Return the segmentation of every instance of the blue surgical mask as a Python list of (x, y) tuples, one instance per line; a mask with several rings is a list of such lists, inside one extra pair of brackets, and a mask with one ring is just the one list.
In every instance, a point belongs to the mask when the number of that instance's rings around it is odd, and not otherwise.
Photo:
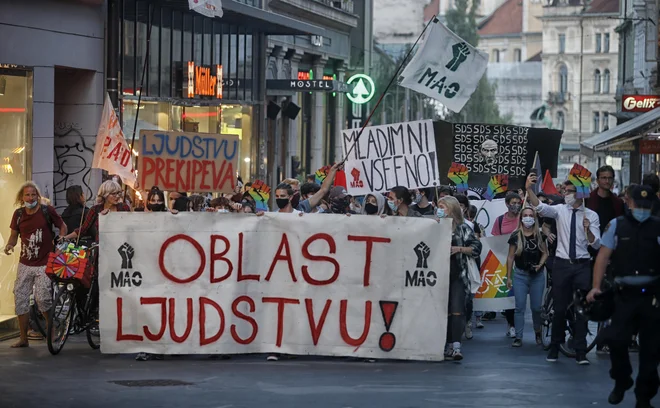
[(651, 210), (649, 209), (635, 208), (631, 210), (631, 211), (633, 218), (634, 218), (641, 223), (645, 222), (646, 220), (650, 218), (651, 214)]
[(389, 201), (388, 199), (387, 203), (390, 209), (395, 213), (397, 212), (398, 208), (398, 207), (393, 201)]
[(24, 202), (25, 207), (29, 209), (33, 209), (34, 208), (38, 205), (38, 201), (35, 201), (31, 203), (27, 202)]
[(445, 218), (446, 216), (446, 214), (444, 210), (445, 209), (439, 208), (436, 211), (436, 216), (439, 218)]

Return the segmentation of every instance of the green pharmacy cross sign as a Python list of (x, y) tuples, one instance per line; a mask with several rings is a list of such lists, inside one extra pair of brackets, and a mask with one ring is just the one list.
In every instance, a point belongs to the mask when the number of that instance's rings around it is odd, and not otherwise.
[(350, 85), (355, 82), (355, 84), (352, 91), (347, 94), (348, 99), (355, 104), (364, 104), (370, 101), (373, 97), (375, 93), (375, 86), (373, 80), (368, 76), (364, 74), (355, 74), (348, 79), (347, 84)]

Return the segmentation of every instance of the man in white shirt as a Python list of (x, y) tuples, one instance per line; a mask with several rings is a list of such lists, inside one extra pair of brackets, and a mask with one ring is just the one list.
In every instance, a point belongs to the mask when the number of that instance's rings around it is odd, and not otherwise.
[[(526, 184), (527, 194), (529, 201), (536, 209), (540, 217), (555, 218), (557, 226), (557, 248), (552, 277), (553, 286), (554, 318), (552, 325), (552, 337), (551, 346), (546, 360), (552, 362), (557, 361), (558, 357), (559, 345), (565, 341), (566, 309), (572, 300), (574, 291), (578, 289), (589, 290), (591, 281), (591, 266), (588, 245), (597, 251), (600, 247), (600, 227), (599, 218), (597, 213), (585, 207), (582, 199), (576, 199), (576, 187), (568, 181), (563, 184), (565, 204), (551, 206), (541, 203), (533, 191), (533, 187), (536, 183), (538, 177), (533, 173), (528, 176)], [(586, 357), (586, 347), (587, 321), (578, 313), (575, 324), (574, 345), (576, 352), (576, 362), (581, 365), (588, 365), (589, 361)]]

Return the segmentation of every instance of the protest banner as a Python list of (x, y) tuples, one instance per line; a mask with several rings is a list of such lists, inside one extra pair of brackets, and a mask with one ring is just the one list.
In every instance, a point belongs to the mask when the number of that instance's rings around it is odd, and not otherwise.
[(433, 124), (431, 120), (424, 120), (369, 127), (365, 128), (361, 136), (355, 141), (360, 129), (349, 129), (343, 131), (342, 143), (344, 156), (346, 157), (345, 170), (349, 177), (347, 189), (350, 195), (362, 195), (374, 192), (385, 192), (396, 186), (403, 186), (411, 189), (431, 187), (435, 184), (439, 186), (439, 180)]
[(484, 230), (487, 236), (492, 236), (492, 231), (496, 218), (508, 211), (505, 203), (505, 199), (495, 199), (491, 201), (485, 200), (474, 200), (470, 199), (470, 204), (475, 205), (477, 209), (481, 209), (478, 213), (477, 218), (477, 222), (484, 227)]
[(136, 176), (133, 165), (132, 152), (124, 136), (124, 134), (112, 105), (109, 95), (106, 93), (102, 117), (97, 134), (92, 167), (105, 170), (111, 174), (115, 174), (121, 177), (122, 181), (132, 188), (135, 188)]
[(450, 30), (435, 17), (426, 29), (424, 40), (409, 63), (401, 74), (402, 79), (400, 85), (424, 94), (437, 100), (453, 112), (460, 112), (478, 86), (480, 80), (486, 71), (488, 60), (488, 54), (477, 49), (466, 42)]
[(268, 213), (260, 217), (244, 214), (225, 216), (209, 213), (113, 213), (100, 219), (100, 243), (99, 270), (101, 343), (103, 353), (223, 354), (272, 353), (425, 360), (442, 360), (446, 333), (449, 276), (450, 220), (437, 221), (420, 218), (390, 218), (329, 215), (300, 217), (294, 214)]
[(140, 133), (138, 167), (140, 185), (146, 188), (156, 186), (167, 191), (233, 193), (236, 180), (235, 170), (238, 162), (238, 137), (234, 135), (204, 134), (183, 132), (167, 132), (142, 130)]
[(481, 281), (481, 285), (475, 294), (474, 303), (474, 311), (492, 311), (512, 309), (515, 308), (515, 300), (513, 290), (507, 290), (506, 267), (506, 262), (509, 249), (508, 240), (510, 235), (484, 238), (481, 239), (482, 247), (481, 257), (482, 263), (480, 267)]
[(465, 165), (469, 170), (470, 190), (483, 194), (491, 177), (498, 174), (509, 175), (509, 189), (514, 191), (524, 186), (526, 176), (535, 165), (535, 158), (538, 152), (538, 162), (543, 171), (550, 170), (553, 177), (557, 177), (558, 155), (562, 135), (562, 131), (542, 128), (533, 128), (511, 125), (463, 124), (436, 121), (434, 125), (436, 140), (439, 174), (443, 175), (442, 184), (450, 184), (450, 179), (445, 177), (453, 162)]

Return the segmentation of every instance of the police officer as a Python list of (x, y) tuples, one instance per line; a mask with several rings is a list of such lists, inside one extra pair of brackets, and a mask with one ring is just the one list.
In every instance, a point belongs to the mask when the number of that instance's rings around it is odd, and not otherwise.
[(614, 303), (615, 307), (611, 325), (605, 334), (605, 341), (609, 344), (611, 364), (610, 376), (615, 380), (615, 386), (608, 399), (610, 404), (618, 404), (623, 400), (625, 392), (633, 386), (632, 369), (628, 352), (628, 348), (632, 334), (639, 330), (640, 349), (639, 356), (639, 370), (635, 391), (637, 402), (636, 408), (649, 408), (651, 399), (656, 395), (660, 383), (657, 370), (660, 356), (660, 292), (658, 282), (660, 278), (660, 218), (651, 215), (653, 191), (649, 186), (636, 186), (633, 190), (629, 206), (630, 211), (610, 222), (601, 241), (601, 247), (594, 267), (593, 288), (587, 296), (588, 302), (594, 302), (597, 295), (601, 293), (601, 285), (611, 256), (615, 280), (634, 276), (636, 280), (656, 277), (655, 283), (647, 282), (645, 287), (624, 283), (615, 285)]

